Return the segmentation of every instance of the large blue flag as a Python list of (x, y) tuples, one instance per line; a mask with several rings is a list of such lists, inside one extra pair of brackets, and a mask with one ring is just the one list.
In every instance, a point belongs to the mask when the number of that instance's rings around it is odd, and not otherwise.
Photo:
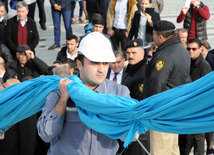
[[(77, 76), (70, 77), (73, 81), (68, 86), (69, 95), (76, 105), (78, 109), (79, 116), (84, 123), (91, 128), (112, 138), (116, 139), (126, 137), (125, 147), (130, 143), (134, 136), (136, 131), (143, 134), (148, 129), (157, 131), (182, 134), (205, 133), (214, 131), (214, 72), (212, 72), (194, 82), (177, 87), (156, 95), (154, 95), (140, 102), (134, 99), (116, 96), (117, 95), (103, 94), (96, 93), (85, 86)], [(0, 129), (4, 131), (10, 126), (40, 111), (44, 106), (47, 95), (52, 91), (58, 88), (58, 84), (61, 77), (57, 76), (45, 76), (11, 86), (0, 92)]]

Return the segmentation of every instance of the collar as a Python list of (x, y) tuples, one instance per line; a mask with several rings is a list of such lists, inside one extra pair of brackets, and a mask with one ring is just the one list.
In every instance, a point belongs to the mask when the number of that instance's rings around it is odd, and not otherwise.
[(2, 22), (4, 18), (3, 15), (0, 19), (0, 22)]
[(192, 64), (193, 62), (194, 67), (196, 67), (200, 66), (201, 62), (202, 60), (203, 62), (203, 58), (204, 59), (202, 55), (200, 53), (199, 57), (194, 60), (191, 60)]
[(174, 35), (173, 36), (164, 42), (160, 45), (159, 46), (156, 51), (155, 53), (156, 53), (166, 47), (170, 45), (176, 44), (177, 43), (181, 43), (181, 41), (179, 37), (180, 36)]
[[(17, 21), (20, 22), (18, 21), (22, 22), (21, 20), (20, 20), (18, 16), (17, 17)], [(25, 22), (29, 21), (28, 20), (28, 16), (25, 21), (22, 21)]]
[(147, 63), (147, 60), (145, 56), (144, 55), (144, 59), (137, 63), (138, 64), (132, 65), (128, 64), (127, 69), (126, 67), (126, 72), (130, 72), (131, 74), (131, 72), (135, 73), (136, 71)]
[(94, 91), (98, 93), (104, 93), (105, 95), (106, 91), (106, 80), (105, 78), (104, 82), (99, 85)]
[(67, 58), (69, 58), (73, 60), (77, 57), (78, 53), (76, 51), (76, 54), (72, 56), (71, 56), (69, 52), (68, 54), (68, 48), (66, 48), (66, 52)]

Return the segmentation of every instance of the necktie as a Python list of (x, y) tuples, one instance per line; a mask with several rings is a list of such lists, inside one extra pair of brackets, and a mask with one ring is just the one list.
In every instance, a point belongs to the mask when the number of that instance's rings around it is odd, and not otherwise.
[(117, 77), (118, 73), (115, 73), (115, 75), (113, 79), (114, 82), (117, 82)]

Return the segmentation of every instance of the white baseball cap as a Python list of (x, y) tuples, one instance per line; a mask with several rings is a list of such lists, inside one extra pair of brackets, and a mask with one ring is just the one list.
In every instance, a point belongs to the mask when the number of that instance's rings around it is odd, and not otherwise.
[(82, 54), (90, 60), (96, 62), (115, 62), (116, 59), (115, 58), (110, 40), (102, 34), (99, 32), (92, 32), (87, 35), (81, 40), (78, 48), (78, 52), (81, 54)]

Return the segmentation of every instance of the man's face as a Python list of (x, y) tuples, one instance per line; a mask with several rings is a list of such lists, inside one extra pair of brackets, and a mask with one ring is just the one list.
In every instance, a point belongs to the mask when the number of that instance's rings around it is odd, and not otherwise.
[(127, 48), (126, 53), (127, 59), (129, 63), (129, 64), (134, 65), (138, 63), (139, 62), (144, 59), (144, 50), (139, 47), (136, 47), (132, 48)]
[(105, 80), (108, 71), (109, 65), (110, 64), (103, 62), (93, 62), (88, 59), (89, 58), (84, 57), (83, 61), (84, 63), (82, 64), (78, 59), (77, 62), (77, 66), (79, 70), (80, 74), (80, 77), (85, 85), (89, 88), (93, 90)]
[(20, 64), (24, 66), (27, 62), (28, 60), (27, 56), (26, 56), (25, 52), (21, 52), (23, 53), (16, 53), (17, 59), (18, 59)]
[(149, 3), (149, 0), (142, 0), (141, 5), (143, 12), (145, 12), (146, 8), (150, 8), (152, 5), (152, 3)]
[(194, 60), (198, 58), (201, 52), (201, 47), (200, 49), (197, 43), (190, 43), (187, 45), (187, 49), (192, 60)]
[(77, 43), (75, 39), (71, 39), (73, 40), (67, 40), (66, 42), (69, 54), (70, 53), (72, 53), (76, 51), (78, 46), (78, 41)]
[(4, 15), (5, 11), (5, 7), (3, 6), (1, 6), (0, 9), (0, 17), (1, 19)]
[(103, 33), (104, 25), (100, 24), (94, 24), (93, 26), (93, 30), (97, 32)]
[(181, 40), (182, 45), (183, 44), (186, 44), (188, 35), (187, 32), (178, 31), (180, 32), (178, 34)]
[(111, 63), (110, 66), (112, 70), (116, 73), (118, 73), (124, 68), (125, 60), (122, 56), (118, 55), (120, 56), (116, 56), (116, 62)]
[(200, 0), (191, 0), (191, 3), (194, 4), (196, 2), (200, 2)]
[(17, 8), (17, 15), (21, 21), (22, 21), (26, 20), (27, 16), (27, 15), (29, 11), (26, 7), (21, 7), (23, 8)]

